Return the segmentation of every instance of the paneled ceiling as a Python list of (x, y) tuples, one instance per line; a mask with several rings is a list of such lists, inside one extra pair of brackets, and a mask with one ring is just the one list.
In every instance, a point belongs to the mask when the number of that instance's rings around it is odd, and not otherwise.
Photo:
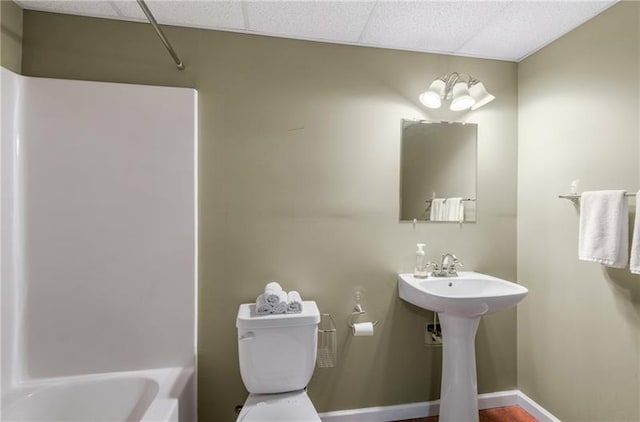
[[(516, 61), (520, 61), (613, 5), (618, 0), (571, 0), (529, 1), (511, 0), (486, 1), (382, 0), (375, 1), (359, 0), (339, 1), (321, 0), (281, 1), (243, 0), (218, 1), (210, 0), (147, 0), (147, 4), (159, 23), (164, 24), (345, 44)], [(81, 0), (77, 1), (57, 0), (17, 0), (18, 4), (27, 9), (132, 21), (147, 22), (145, 17), (135, 0)]]

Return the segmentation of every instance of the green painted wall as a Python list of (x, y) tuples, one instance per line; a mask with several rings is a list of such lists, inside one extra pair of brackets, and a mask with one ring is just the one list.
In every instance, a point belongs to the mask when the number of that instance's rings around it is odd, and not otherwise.
[(23, 11), (17, 4), (10, 0), (0, 0), (0, 65), (14, 72), (21, 73), (22, 51), (23, 21)]
[[(621, 2), (519, 64), (518, 281), (530, 289), (529, 297), (518, 307), (518, 384), (520, 389), (565, 422), (602, 421), (640, 421), (640, 276), (578, 260), (579, 211), (569, 201), (558, 199), (556, 195), (568, 192), (571, 180), (580, 179), (580, 190), (625, 189), (631, 192), (637, 191), (640, 178), (640, 133), (638, 116), (640, 111), (640, 49), (639, 30), (640, 2)], [(631, 200), (631, 217), (638, 211)]]
[[(238, 304), (253, 301), (267, 281), (278, 280), (286, 289), (297, 289), (307, 298), (316, 300), (321, 310), (332, 314), (338, 325), (338, 367), (316, 370), (308, 391), (319, 411), (386, 405), (438, 399), (442, 351), (422, 346), (424, 325), (433, 315), (398, 300), (396, 274), (413, 270), (415, 242), (426, 241), (430, 260), (445, 252), (455, 252), (467, 267), (512, 280), (516, 277), (516, 237), (517, 79), (515, 63), (329, 44), (167, 26), (166, 33), (187, 67), (178, 72), (151, 28), (144, 24), (25, 11), (23, 69), (25, 75), (49, 77), (195, 87), (199, 94), (199, 278), (199, 412), (201, 421), (234, 420), (234, 406), (247, 398), (238, 370), (235, 320)], [(400, 119), (421, 116), (434, 119), (453, 118), (446, 115), (428, 115), (416, 99), (435, 77), (449, 71), (468, 72), (480, 78), (498, 98), (487, 107), (460, 117), (478, 123), (478, 223), (461, 226), (454, 224), (399, 224), (398, 217)], [(516, 388), (516, 319), (514, 310), (484, 318), (479, 329), (477, 345), (479, 388), (482, 393)], [(345, 321), (353, 306), (353, 288), (363, 286), (368, 314), (381, 321), (373, 338), (352, 338)]]

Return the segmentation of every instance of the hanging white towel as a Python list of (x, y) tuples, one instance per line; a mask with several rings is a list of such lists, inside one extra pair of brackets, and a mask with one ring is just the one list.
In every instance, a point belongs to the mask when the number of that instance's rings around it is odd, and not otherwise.
[(464, 219), (464, 207), (463, 198), (447, 198), (445, 202), (445, 221), (449, 221), (462, 222)]
[(638, 198), (640, 198), (640, 190), (636, 195), (636, 210), (635, 221), (632, 244), (630, 255), (630, 271), (635, 274), (640, 274), (640, 210), (638, 206)]
[(628, 260), (628, 204), (623, 191), (592, 191), (581, 194), (580, 209), (579, 260), (594, 262), (616, 268), (622, 268), (626, 267)]
[(430, 217), (430, 221), (443, 221), (444, 216), (445, 200), (444, 198), (434, 198), (431, 203)]

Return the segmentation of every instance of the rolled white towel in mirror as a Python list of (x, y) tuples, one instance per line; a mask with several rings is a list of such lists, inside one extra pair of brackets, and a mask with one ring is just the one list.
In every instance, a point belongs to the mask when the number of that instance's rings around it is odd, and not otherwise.
[(273, 307), (271, 304), (267, 303), (265, 299), (264, 294), (262, 294), (257, 297), (256, 302), (256, 311), (258, 315), (264, 315), (269, 314), (273, 312)]
[[(281, 299), (280, 300), (280, 295), (283, 291), (279, 283), (275, 282), (269, 282), (265, 287), (264, 293), (264, 297), (266, 302), (273, 306), (277, 305)], [(286, 297), (286, 292), (285, 295)]]
[(287, 293), (283, 291), (282, 291), (278, 294), (279, 298), (279, 302), (274, 305), (273, 304), (273, 309), (272, 313), (275, 314), (283, 314), (287, 312)]
[(302, 313), (302, 299), (300, 295), (297, 291), (290, 291), (287, 296), (287, 313)]

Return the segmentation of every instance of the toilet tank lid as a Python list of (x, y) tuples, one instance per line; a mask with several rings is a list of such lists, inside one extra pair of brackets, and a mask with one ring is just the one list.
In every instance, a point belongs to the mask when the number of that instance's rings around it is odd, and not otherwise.
[(294, 326), (315, 325), (319, 323), (320, 319), (320, 314), (315, 301), (302, 301), (302, 312), (293, 314), (278, 314), (258, 315), (256, 311), (256, 303), (240, 304), (235, 327), (245, 329), (268, 328)]

